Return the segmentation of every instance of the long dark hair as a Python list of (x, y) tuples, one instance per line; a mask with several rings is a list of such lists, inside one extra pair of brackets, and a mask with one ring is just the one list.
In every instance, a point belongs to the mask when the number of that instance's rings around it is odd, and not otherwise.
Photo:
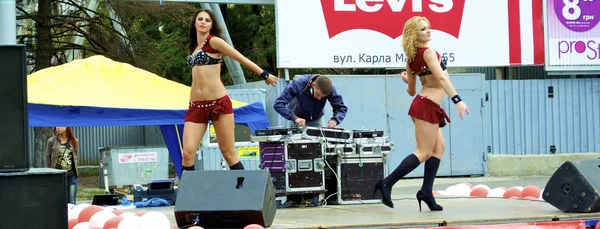
[(204, 9), (196, 12), (190, 23), (189, 30), (189, 53), (192, 54), (198, 44), (196, 30), (195, 25), (196, 19), (199, 13), (204, 12), (206, 12), (209, 16), (212, 22), (212, 25), (210, 30), (209, 33), (217, 37), (221, 37), (221, 28), (217, 21), (215, 19), (215, 15), (210, 10)]
[[(75, 153), (79, 152), (78, 151), (78, 143), (75, 138), (74, 135), (74, 133), (71, 127), (66, 127), (66, 128), (65, 132), (69, 142), (72, 146)], [(56, 127), (54, 127), (53, 130), (54, 134), (58, 137), (58, 134), (56, 130)]]

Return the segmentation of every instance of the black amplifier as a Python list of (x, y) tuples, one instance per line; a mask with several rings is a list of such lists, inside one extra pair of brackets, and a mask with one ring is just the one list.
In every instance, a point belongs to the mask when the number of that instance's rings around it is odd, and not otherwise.
[(158, 180), (154, 180), (148, 184), (147, 188), (142, 187), (141, 185), (135, 185), (131, 188), (130, 192), (134, 197), (134, 202), (145, 201), (149, 200), (153, 198), (160, 198), (164, 199), (172, 205), (175, 204), (178, 189), (174, 185), (174, 179), (160, 179)]
[(287, 192), (316, 192), (325, 190), (325, 177), (324, 170), (325, 166), (324, 159), (324, 146), (320, 141), (310, 140), (296, 140), (293, 142), (286, 142), (285, 161), (286, 189)]
[(256, 130), (256, 136), (264, 136), (283, 135), (290, 135), (303, 133), (301, 132), (303, 131), (299, 128), (268, 128), (270, 129), (266, 129)]
[(326, 196), (331, 196), (327, 201), (332, 204), (354, 204), (377, 203), (381, 203), (381, 193), (379, 192), (373, 197), (373, 189), (377, 181), (384, 178), (387, 170), (386, 159), (382, 157), (378, 158), (350, 158), (344, 159), (339, 156), (333, 156), (326, 159), (331, 169), (327, 168), (325, 178), (326, 188), (327, 192)]
[(368, 130), (362, 129), (364, 130), (353, 130), (353, 138), (369, 138), (382, 137), (384, 133), (382, 130)]

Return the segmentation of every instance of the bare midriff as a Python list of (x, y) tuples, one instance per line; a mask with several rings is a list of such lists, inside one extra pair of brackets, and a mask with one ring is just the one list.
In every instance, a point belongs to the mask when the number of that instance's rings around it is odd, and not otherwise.
[[(440, 82), (434, 78), (433, 74), (428, 74), (430, 75), (421, 76), (420, 79), (422, 87), (421, 91), (418, 94), (422, 96), (426, 96), (429, 99), (438, 104), (441, 104), (445, 94), (445, 92)], [(444, 74), (446, 74), (445, 71)]]
[(213, 64), (215, 65), (195, 66), (192, 69), (192, 77), (193, 79), (190, 94), (190, 102), (195, 101), (216, 100), (223, 97), (227, 94), (226, 89), (224, 85), (221, 80), (220, 73), (221, 68), (221, 64)]

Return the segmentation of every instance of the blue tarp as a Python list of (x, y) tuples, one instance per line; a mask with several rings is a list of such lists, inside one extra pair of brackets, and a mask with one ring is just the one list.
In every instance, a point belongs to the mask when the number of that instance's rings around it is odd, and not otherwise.
[[(49, 105), (29, 104), (28, 108), (29, 122), (29, 127), (80, 126), (128, 126), (151, 125), (159, 125), (178, 176), (181, 176), (181, 146), (183, 139), (183, 123), (186, 110), (156, 110), (134, 109), (112, 108), (88, 107), (59, 106)], [(238, 108), (234, 108), (234, 122), (237, 124), (247, 125), (254, 135), (256, 129), (265, 129), (271, 126), (267, 117), (262, 102), (256, 102)]]

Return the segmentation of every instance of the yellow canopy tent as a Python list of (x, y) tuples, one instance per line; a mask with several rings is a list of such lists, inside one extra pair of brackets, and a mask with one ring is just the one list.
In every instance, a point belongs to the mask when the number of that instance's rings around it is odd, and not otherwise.
[[(102, 56), (93, 56), (85, 59), (75, 60), (69, 63), (37, 71), (27, 77), (28, 107), (28, 124), (32, 127), (77, 126), (119, 126), (160, 125), (168, 148), (178, 172), (181, 160), (180, 144), (183, 128), (183, 123), (189, 100), (190, 87), (161, 77), (149, 72), (124, 63), (117, 62)], [(270, 124), (261, 101), (249, 104), (233, 100), (235, 123), (246, 125), (252, 130), (268, 128)]]

